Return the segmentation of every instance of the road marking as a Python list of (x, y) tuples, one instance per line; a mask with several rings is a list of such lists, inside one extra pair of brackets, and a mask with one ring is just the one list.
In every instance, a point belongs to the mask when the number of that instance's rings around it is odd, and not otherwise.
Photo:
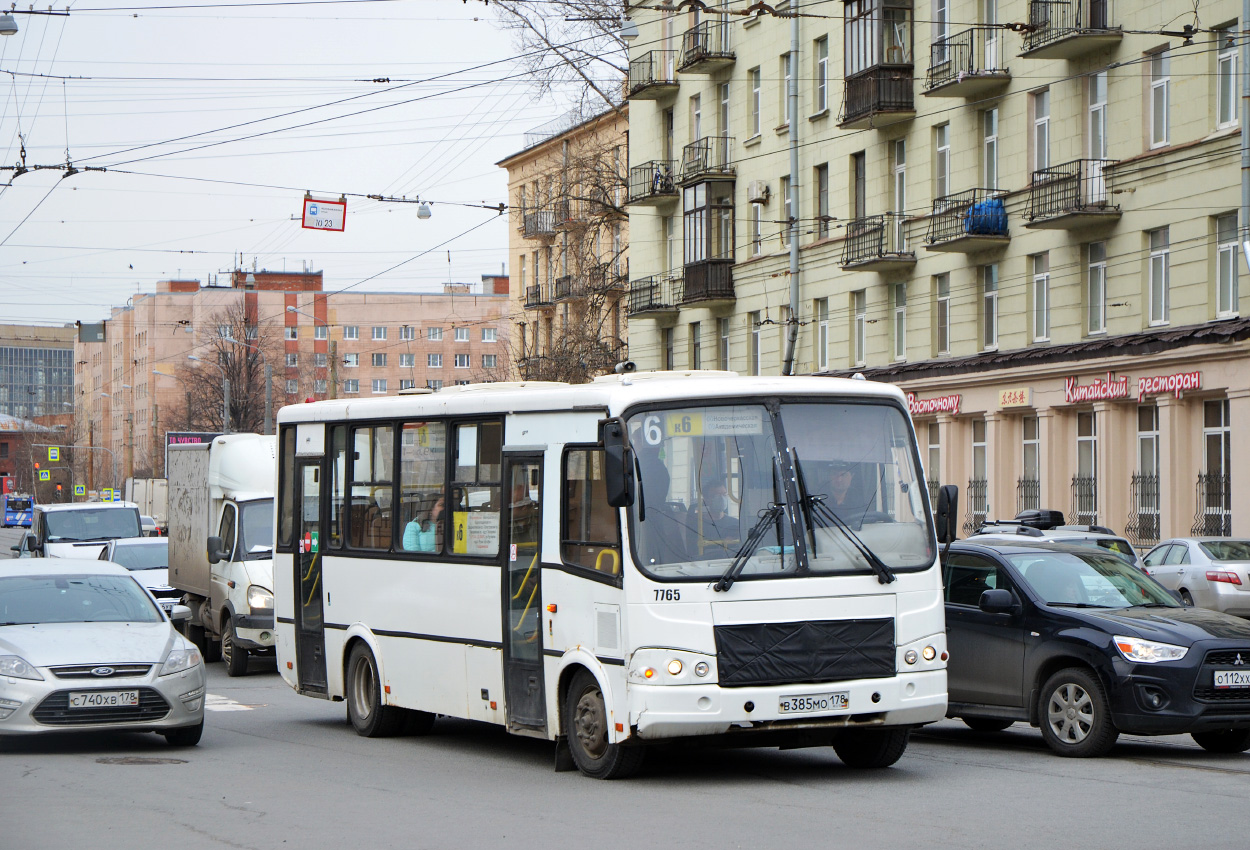
[(231, 698), (224, 696), (212, 694), (208, 694), (206, 698), (205, 709), (209, 711), (247, 711), (252, 710), (254, 706), (242, 704)]

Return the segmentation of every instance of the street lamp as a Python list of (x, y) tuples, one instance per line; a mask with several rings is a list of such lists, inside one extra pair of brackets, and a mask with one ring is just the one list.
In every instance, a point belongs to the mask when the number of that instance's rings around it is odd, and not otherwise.
[[(262, 358), (264, 365), (265, 387), (264, 435), (272, 435), (272, 369), (265, 353), (259, 346), (235, 339), (229, 336), (223, 336), (221, 341), (244, 346), (255, 350)], [(249, 274), (249, 278), (254, 280), (253, 276)]]
[(14, 15), (6, 13), (0, 16), (0, 35), (9, 36), (16, 34), (19, 30)]
[(218, 369), (222, 374), (223, 398), (223, 431), (227, 434), (231, 433), (230, 424), (230, 383), (225, 369), (219, 364), (210, 361), (206, 361), (195, 355), (188, 355), (186, 359), (198, 363), (207, 363)]

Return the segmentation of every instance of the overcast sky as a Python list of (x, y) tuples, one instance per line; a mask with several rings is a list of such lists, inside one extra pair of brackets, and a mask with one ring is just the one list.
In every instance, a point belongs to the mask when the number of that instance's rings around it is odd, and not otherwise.
[[(324, 270), (326, 289), (429, 291), (448, 281), (477, 281), (506, 262), (507, 216), (461, 205), (506, 202), (506, 174), (493, 163), (522, 148), (524, 132), (560, 115), (553, 98), (537, 101), (512, 57), (515, 49), (482, 2), (414, 0), (194, 8), (188, 3), (92, 0), (72, 5), (69, 17), (17, 14), (18, 34), (0, 39), (0, 141), (3, 165), (16, 165), (24, 137), (26, 172), (0, 191), (0, 321), (50, 323), (95, 320), (166, 277), (206, 279), (242, 263), (250, 268)], [(305, 189), (325, 198), (348, 193), (345, 233), (302, 230), (299, 219)], [(419, 222), (415, 205), (367, 201), (367, 193), (432, 200), (432, 218)], [(105, 167), (109, 171), (72, 174), (31, 168), (66, 163)]]

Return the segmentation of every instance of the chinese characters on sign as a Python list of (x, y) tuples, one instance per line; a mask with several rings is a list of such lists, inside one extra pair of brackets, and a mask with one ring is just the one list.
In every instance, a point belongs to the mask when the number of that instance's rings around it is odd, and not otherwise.
[(345, 229), (346, 202), (344, 196), (337, 201), (318, 200), (306, 195), (304, 201), (302, 227), (306, 229), (311, 229), (341, 232)]
[(1033, 402), (1032, 395), (1032, 387), (1027, 388), (1018, 388), (999, 390), (999, 408), (1020, 407), (1032, 407)]

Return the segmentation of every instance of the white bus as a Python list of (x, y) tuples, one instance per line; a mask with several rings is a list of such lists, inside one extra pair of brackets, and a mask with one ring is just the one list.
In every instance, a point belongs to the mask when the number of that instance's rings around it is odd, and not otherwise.
[(603, 778), (628, 775), (638, 767), (648, 744), (675, 739), (708, 739), (745, 746), (831, 746), (850, 767), (884, 767), (901, 757), (911, 728), (943, 718), (946, 707), (946, 649), (938, 546), (911, 422), (901, 392), (889, 385), (814, 377), (751, 378), (720, 372), (614, 374), (589, 384), (479, 384), (377, 399), (324, 401), (281, 410), (274, 588), (279, 670), (289, 685), (304, 695), (347, 702), (348, 718), (361, 736), (424, 733), (438, 715), (502, 724), (512, 733), (556, 740), (556, 766)]

